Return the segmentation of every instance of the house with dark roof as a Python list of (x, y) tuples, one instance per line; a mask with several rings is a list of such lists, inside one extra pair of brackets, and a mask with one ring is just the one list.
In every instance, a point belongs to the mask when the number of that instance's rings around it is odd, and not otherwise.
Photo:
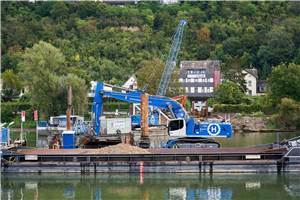
[(213, 93), (216, 88), (221, 82), (220, 61), (216, 60), (203, 60), (201, 61), (181, 61), (180, 66), (179, 82), (180, 82), (182, 87), (189, 99), (193, 102), (200, 101), (206, 101), (209, 97), (213, 97)]

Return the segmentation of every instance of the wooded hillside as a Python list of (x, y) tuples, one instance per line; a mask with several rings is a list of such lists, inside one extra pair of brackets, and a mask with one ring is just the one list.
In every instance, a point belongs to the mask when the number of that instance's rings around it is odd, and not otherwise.
[(271, 67), (284, 62), (292, 62), (300, 64), (300, 4), (296, 2), (189, 2), (167, 5), (160, 4), (156, 2), (145, 2), (120, 6), (116, 5), (109, 5), (97, 2), (38, 2), (34, 3), (22, 2), (2, 2), (2, 47), (2, 72), (10, 69), (16, 74), (22, 71), (18, 65), (26, 48), (30, 48), (41, 40), (51, 44), (60, 50), (65, 56), (64, 70), (68, 73), (72, 73), (88, 82), (92, 80), (104, 81), (114, 84), (122, 84), (126, 79), (140, 68), (145, 61), (157, 59), (165, 62), (171, 43), (171, 38), (180, 19), (186, 19), (188, 23), (184, 36), (181, 50), (179, 54), (179, 60), (189, 60), (218, 59), (222, 61), (222, 68), (226, 71), (230, 69), (238, 70), (252, 66), (258, 69), (260, 79), (265, 79), (271, 71)]

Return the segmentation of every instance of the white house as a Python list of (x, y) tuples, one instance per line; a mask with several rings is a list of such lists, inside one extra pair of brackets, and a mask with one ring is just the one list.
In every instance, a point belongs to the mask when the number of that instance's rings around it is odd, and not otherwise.
[(137, 79), (135, 75), (132, 75), (123, 85), (122, 87), (130, 89), (137, 89)]
[(256, 96), (257, 94), (257, 81), (258, 77), (257, 70), (254, 68), (250, 69), (246, 69), (241, 72), (244, 74), (245, 74), (245, 78), (246, 86), (247, 89), (246, 94), (253, 96)]

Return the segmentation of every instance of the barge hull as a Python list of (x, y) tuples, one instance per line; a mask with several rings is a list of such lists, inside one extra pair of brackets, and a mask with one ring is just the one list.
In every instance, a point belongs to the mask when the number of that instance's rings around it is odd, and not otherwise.
[(114, 161), (110, 162), (44, 162), (25, 162), (15, 163), (6, 168), (2, 168), (2, 172), (7, 173), (77, 173), (86, 174), (109, 173), (197, 173), (201, 174), (212, 173), (277, 173), (296, 172), (300, 172), (300, 162), (296, 163), (286, 163), (282, 164), (280, 161), (272, 160), (259, 160), (255, 161), (218, 161), (204, 162), (190, 161), (192, 162), (185, 161), (145, 162), (141, 161), (135, 162), (118, 162)]

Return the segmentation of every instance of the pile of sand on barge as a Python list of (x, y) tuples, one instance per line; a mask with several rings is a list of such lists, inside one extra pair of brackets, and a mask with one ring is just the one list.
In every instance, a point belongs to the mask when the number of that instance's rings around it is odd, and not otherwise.
[(151, 154), (148, 150), (140, 148), (141, 147), (133, 146), (128, 144), (124, 144), (120, 143), (120, 144), (109, 146), (103, 148), (95, 149), (26, 149), (18, 150), (17, 152), (18, 154), (33, 155), (95, 155), (99, 154), (103, 155), (108, 154)]
[(108, 146), (103, 148), (97, 149), (92, 149), (99, 154), (150, 154), (150, 152), (145, 149), (139, 147), (126, 144), (124, 144), (120, 143), (120, 144)]

